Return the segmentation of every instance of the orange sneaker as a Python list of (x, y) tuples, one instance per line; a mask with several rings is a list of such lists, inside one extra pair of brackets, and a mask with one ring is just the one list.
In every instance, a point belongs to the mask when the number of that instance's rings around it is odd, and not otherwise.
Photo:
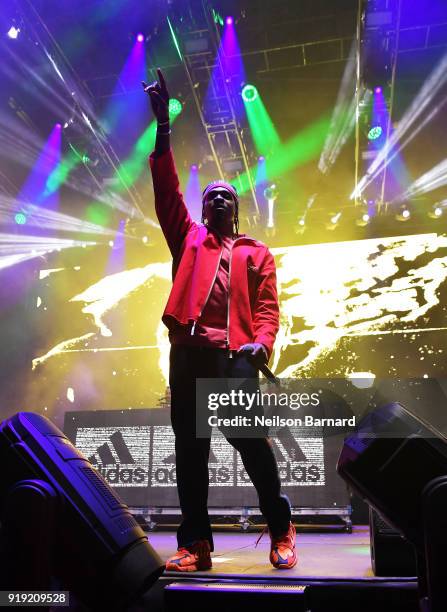
[(294, 526), (290, 521), (288, 532), (278, 537), (271, 537), (271, 542), (270, 561), (276, 569), (292, 569), (296, 564), (298, 559), (297, 556), (295, 544), (296, 540), (296, 531)]
[(208, 540), (200, 540), (189, 546), (185, 547), (179, 547), (177, 553), (166, 562), (166, 570), (181, 572), (188, 572), (208, 570), (212, 568), (212, 563), (210, 553), (210, 545)]

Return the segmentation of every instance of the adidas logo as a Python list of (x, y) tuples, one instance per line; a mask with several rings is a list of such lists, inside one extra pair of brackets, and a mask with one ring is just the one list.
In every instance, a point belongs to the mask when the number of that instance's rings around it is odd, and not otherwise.
[[(174, 444), (175, 446), (174, 436), (171, 427), (158, 426), (154, 428), (154, 435), (151, 480), (151, 486), (156, 487), (175, 487), (177, 482), (176, 474)], [(223, 437), (221, 434), (215, 434), (210, 451), (208, 468), (209, 470), (209, 483), (211, 487), (216, 486), (234, 486), (233, 467), (233, 449)]]
[[(109, 439), (114, 450), (118, 458), (120, 464), (134, 464), (135, 462), (124, 440), (122, 433), (118, 430), (111, 435)], [(96, 454), (91, 455), (88, 459), (94, 466), (100, 463), (104, 466), (118, 463), (115, 459), (110, 447), (107, 442), (99, 446), (96, 452), (99, 457), (99, 463)]]
[(287, 426), (278, 431), (278, 437), (273, 438), (273, 450), (277, 460), (279, 473), (282, 484), (286, 486), (294, 486), (298, 484), (319, 485), (324, 485), (324, 454), (323, 439), (308, 437), (298, 440)]
[[(287, 427), (283, 427), (278, 431), (278, 435), (270, 438), (273, 451), (277, 461), (280, 479), (283, 486), (309, 485), (320, 486), (325, 485), (324, 453), (323, 439), (310, 437), (300, 438)], [(239, 457), (237, 471), (238, 486), (250, 486), (251, 482), (245, 470)]]
[(141, 460), (137, 463), (126, 443), (123, 435), (120, 430), (115, 430), (108, 437), (107, 441), (98, 445), (95, 452), (88, 457), (89, 461), (110, 485), (121, 486), (144, 485), (148, 479), (148, 470), (141, 467)]

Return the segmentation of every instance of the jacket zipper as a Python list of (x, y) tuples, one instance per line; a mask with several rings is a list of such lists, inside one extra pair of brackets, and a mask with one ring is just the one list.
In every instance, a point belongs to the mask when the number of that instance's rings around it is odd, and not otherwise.
[(197, 322), (200, 318), (209, 298), (217, 276), (223, 253), (223, 247), (222, 247), (218, 261), (215, 273), (211, 285), (210, 285), (206, 299), (197, 318), (194, 322), (191, 329), (191, 336), (194, 335), (196, 324)]
[[(228, 292), (227, 315), (227, 347), (229, 348), (230, 345), (229, 340), (230, 318), (230, 297), (231, 295), (230, 290), (231, 276), (231, 272), (232, 254), (234, 245), (238, 238), (236, 238), (233, 242), (230, 249), (229, 263), (228, 286)], [(232, 357), (231, 350), (228, 356)]]

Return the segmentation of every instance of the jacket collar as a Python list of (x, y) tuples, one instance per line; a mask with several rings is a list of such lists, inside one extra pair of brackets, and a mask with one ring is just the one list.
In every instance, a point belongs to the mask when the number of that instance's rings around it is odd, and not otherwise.
[[(259, 242), (255, 239), (251, 237), (246, 234), (240, 234), (232, 239), (235, 241), (242, 242), (258, 243)], [(207, 230), (210, 233), (217, 236), (220, 240), (222, 239), (222, 235), (214, 228), (209, 228), (206, 224), (202, 224)]]

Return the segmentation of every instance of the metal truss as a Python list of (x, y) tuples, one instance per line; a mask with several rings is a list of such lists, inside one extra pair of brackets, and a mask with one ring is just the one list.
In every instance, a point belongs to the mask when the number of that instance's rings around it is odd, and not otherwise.
[[(258, 50), (242, 52), (239, 56), (255, 66), (255, 73), (260, 74), (278, 72), (283, 70), (344, 61), (348, 58), (350, 47), (354, 37), (349, 36), (289, 45), (262, 48)], [(447, 46), (447, 22), (400, 28), (398, 55), (416, 51)], [(110, 90), (115, 87), (120, 75), (116, 73), (112, 73), (91, 78), (84, 81), (93, 97), (99, 99), (111, 97)], [(199, 51), (195, 53), (185, 53), (188, 60), (199, 73), (200, 80), (208, 79), (214, 64), (214, 55), (210, 61), (205, 61), (205, 56), (210, 55), (210, 51)], [(208, 35), (208, 29), (189, 31), (189, 37), (199, 39)], [(171, 68), (180, 64), (160, 64), (165, 68)], [(134, 90), (128, 90), (122, 83), (122, 95)]]
[(236, 102), (230, 83), (230, 76), (226, 74), (218, 51), (220, 43), (219, 32), (213, 20), (211, 7), (207, 0), (202, 0), (201, 5), (202, 14), (200, 20), (206, 28), (188, 32), (183, 42), (182, 61), (200, 119), (206, 134), (212, 155), (220, 178), (235, 183), (237, 188), (240, 175), (245, 175), (248, 180), (253, 209), (248, 215), (259, 216), (259, 207), (250, 168), (250, 157), (243, 128), (238, 122), (236, 112)]

